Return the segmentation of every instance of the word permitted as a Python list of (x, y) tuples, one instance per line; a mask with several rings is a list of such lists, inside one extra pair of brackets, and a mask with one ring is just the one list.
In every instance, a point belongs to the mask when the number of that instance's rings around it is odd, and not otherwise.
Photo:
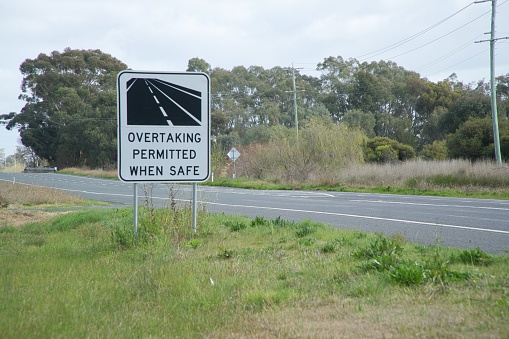
[(137, 182), (201, 182), (208, 179), (210, 172), (210, 93), (208, 76), (203, 73), (148, 73), (132, 71), (125, 71), (120, 73), (117, 79), (118, 99), (118, 139), (119, 177), (122, 181)]

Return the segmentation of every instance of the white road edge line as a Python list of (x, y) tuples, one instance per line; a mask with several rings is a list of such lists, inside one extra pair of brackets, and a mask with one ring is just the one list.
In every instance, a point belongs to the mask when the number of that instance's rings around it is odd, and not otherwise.
[[(290, 212), (313, 214), (317, 214), (339, 216), (364, 219), (375, 220), (390, 221), (409, 224), (424, 225), (438, 227), (459, 229), (476, 231), (505, 234), (509, 234), (509, 231), (486, 229), (465, 226), (434, 223), (400, 219), (386, 218), (367, 216), (348, 214), (332, 212), (314, 211), (295, 209), (281, 208), (245, 205), (238, 205), (208, 202), (198, 201), (201, 203), (220, 206), (237, 207), (271, 210)], [(52, 187), (35, 185), (34, 184), (18, 183), (21, 184), (39, 187), (43, 187), (72, 192), (76, 192), (99, 195), (121, 196), (126, 197), (131, 197), (132, 195), (109, 193), (103, 193), (57, 188)], [(168, 200), (168, 198), (152, 197), (152, 199), (164, 200)], [(175, 199), (176, 201), (189, 202), (189, 199)], [(10, 180), (0, 179), (2, 181), (10, 182)]]
[(366, 202), (384, 204), (408, 205), (424, 206), (443, 207), (465, 208), (472, 209), (479, 209), (496, 210), (509, 211), (509, 208), (497, 207), (474, 206), (460, 205), (439, 204), (421, 203), (402, 202), (388, 201), (376, 200), (358, 199), (354, 199), (356, 200), (351, 200), (349, 201), (356, 202)]

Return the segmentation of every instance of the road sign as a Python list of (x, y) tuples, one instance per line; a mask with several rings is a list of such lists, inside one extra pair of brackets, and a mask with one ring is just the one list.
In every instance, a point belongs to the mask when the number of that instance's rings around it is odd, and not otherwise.
[(236, 176), (236, 161), (240, 155), (240, 153), (233, 147), (227, 154), (229, 158), (233, 161), (233, 177), (235, 180)]
[(202, 182), (208, 179), (210, 172), (210, 79), (205, 73), (187, 72), (145, 72), (128, 70), (120, 73), (117, 78), (118, 144), (118, 176), (120, 180), (128, 182)]
[(240, 155), (240, 153), (234, 148), (233, 148), (229, 151), (228, 156), (229, 158), (235, 162), (236, 160)]

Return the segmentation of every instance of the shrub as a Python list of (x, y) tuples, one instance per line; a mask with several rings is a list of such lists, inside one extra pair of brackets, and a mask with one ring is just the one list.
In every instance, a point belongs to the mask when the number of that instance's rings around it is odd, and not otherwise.
[(397, 160), (404, 161), (409, 160), (415, 158), (415, 151), (412, 146), (403, 144), (395, 140), (385, 137), (376, 137), (368, 140), (365, 145), (365, 159), (370, 162), (374, 162), (383, 163), (392, 162)]
[(240, 222), (227, 220), (225, 223), (225, 226), (229, 228), (232, 232), (237, 232), (246, 228), (247, 226), (244, 222)]
[(447, 147), (446, 142), (445, 140), (439, 141), (436, 140), (431, 144), (424, 145), (423, 150), (423, 154), (425, 158), (429, 160), (440, 161), (444, 161), (447, 157)]
[(300, 223), (296, 232), (295, 233), (298, 238), (302, 238), (315, 232), (316, 232), (316, 227), (313, 225), (312, 224), (310, 220), (305, 220)]
[(424, 271), (422, 265), (415, 261), (403, 261), (402, 263), (396, 266), (392, 267), (389, 273), (390, 278), (397, 283), (410, 286), (411, 285), (420, 284), (424, 279)]
[(493, 261), (493, 257), (488, 254), (477, 247), (478, 248), (462, 251), (458, 256), (458, 260), (465, 264), (478, 265), (482, 265), (486, 266), (490, 265)]

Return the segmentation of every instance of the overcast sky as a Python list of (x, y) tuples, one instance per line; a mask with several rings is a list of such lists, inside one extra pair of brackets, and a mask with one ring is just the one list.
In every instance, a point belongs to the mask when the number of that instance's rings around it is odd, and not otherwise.
[[(455, 71), (459, 80), (467, 83), (483, 79), (489, 82), (489, 42), (478, 43), (474, 41), (489, 39), (491, 16), (491, 2), (475, 4), (468, 0), (373, 0), (369, 1), (341, 0), (142, 0), (3, 0), (0, 4), (0, 114), (19, 111), (25, 105), (18, 98), (22, 77), (18, 69), (23, 60), (37, 58), (39, 53), (61, 52), (67, 47), (74, 49), (98, 49), (119, 59), (135, 70), (154, 71), (185, 71), (189, 59), (196, 57), (204, 59), (212, 66), (230, 70), (235, 66), (261, 66), (267, 69), (277, 66), (292, 66), (303, 68), (301, 72), (318, 77), (321, 73), (314, 71), (316, 64), (330, 56), (357, 59), (361, 61), (391, 60), (408, 70), (416, 71), (423, 77), (435, 82), (446, 78)], [(509, 0), (498, 0), (496, 37), (509, 37)], [(499, 40), (496, 45), (496, 75), (509, 74), (509, 40)], [(0, 125), (0, 148), (4, 148), (7, 154), (13, 154), (19, 138), (17, 132), (9, 132)]]

